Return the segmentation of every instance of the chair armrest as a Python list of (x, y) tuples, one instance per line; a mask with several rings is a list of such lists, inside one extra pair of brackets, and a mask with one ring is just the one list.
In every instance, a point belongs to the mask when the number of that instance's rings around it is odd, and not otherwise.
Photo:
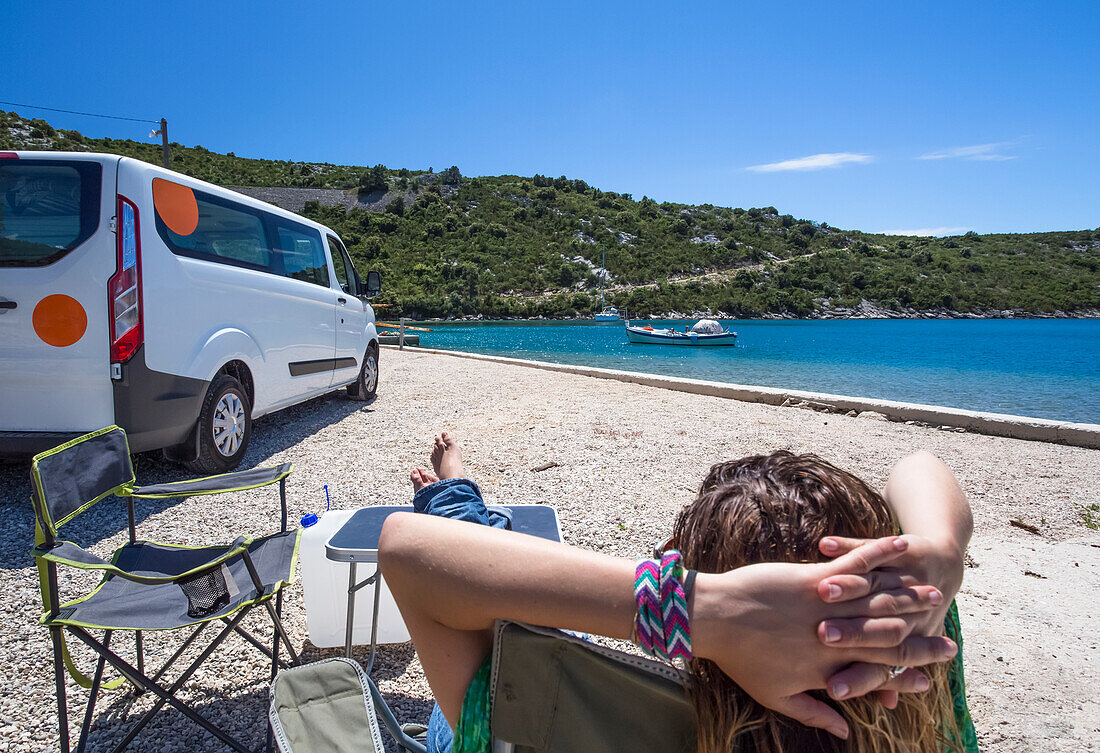
[(170, 483), (145, 486), (134, 488), (131, 496), (139, 498), (166, 498), (215, 494), (263, 487), (285, 479), (293, 470), (292, 463), (285, 463), (275, 466), (261, 467), (248, 470)]
[(183, 573), (175, 575), (153, 575), (125, 570), (113, 562), (102, 558), (69, 541), (57, 541), (52, 547), (40, 546), (32, 550), (33, 556), (39, 559), (86, 570), (104, 570), (126, 579), (147, 585), (171, 583), (201, 574), (217, 567), (234, 557), (246, 552), (253, 539), (242, 536), (238, 538), (216, 557)]

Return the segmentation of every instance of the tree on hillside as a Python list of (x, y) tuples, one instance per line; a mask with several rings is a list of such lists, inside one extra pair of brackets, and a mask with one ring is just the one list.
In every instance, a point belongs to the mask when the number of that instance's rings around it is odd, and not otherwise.
[(461, 181), (461, 172), (457, 166), (452, 165), (440, 174), (443, 182), (449, 185), (458, 185)]
[(388, 171), (384, 165), (378, 164), (364, 172), (357, 186), (361, 192), (385, 191), (387, 188), (387, 179)]

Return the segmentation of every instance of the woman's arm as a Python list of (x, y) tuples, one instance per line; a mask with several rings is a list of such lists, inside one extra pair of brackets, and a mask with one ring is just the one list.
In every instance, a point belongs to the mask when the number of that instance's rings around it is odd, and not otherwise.
[[(494, 620), (508, 619), (600, 634), (615, 638), (629, 638), (635, 613), (633, 562), (516, 533), (429, 516), (394, 513), (385, 522), (379, 546), (380, 565), (412, 637), (433, 694), (451, 725), (456, 725), (467, 686), (489, 651)], [(929, 609), (935, 589), (915, 588), (851, 601), (826, 603), (817, 594), (821, 579), (844, 572), (857, 577), (901, 557), (908, 545), (897, 538), (875, 541), (831, 562), (811, 565), (762, 564), (720, 574), (699, 574), (691, 603), (693, 643), (697, 655), (714, 660), (761, 703), (806, 723), (846, 736), (844, 721), (832, 708), (811, 699), (804, 691), (825, 686), (827, 678), (842, 666), (858, 661), (917, 666), (950, 658), (956, 649), (947, 639), (911, 637), (898, 627), (897, 614), (916, 614)], [(814, 634), (819, 622), (827, 618), (882, 617), (868, 622), (867, 639), (858, 645), (839, 649), (823, 645)]]
[(952, 554), (961, 568), (962, 559), (973, 532), (973, 521), (971, 509), (961, 488), (951, 470), (936, 456), (925, 450), (901, 459), (892, 469), (885, 488), (884, 497), (895, 514), (904, 533), (927, 538), (945, 553)]
[[(866, 595), (869, 583), (888, 589), (918, 583), (934, 585), (944, 594), (944, 603), (928, 617), (925, 627), (938, 631), (950, 602), (961, 586), (964, 567), (963, 558), (973, 531), (972, 513), (963, 491), (949, 468), (930, 452), (922, 451), (901, 459), (892, 469), (884, 491), (884, 498), (896, 516), (904, 536), (910, 543), (909, 551), (891, 566), (893, 573), (883, 572), (871, 579), (831, 578), (823, 584), (823, 590), (834, 586), (840, 589), (831, 591), (834, 599)], [(820, 544), (822, 552), (830, 556), (839, 556), (863, 544), (865, 540), (826, 536)]]

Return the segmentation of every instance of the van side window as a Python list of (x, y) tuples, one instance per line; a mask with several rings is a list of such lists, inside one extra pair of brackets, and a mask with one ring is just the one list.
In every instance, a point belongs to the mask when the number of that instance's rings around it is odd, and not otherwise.
[(316, 230), (279, 218), (274, 219), (276, 247), (275, 252), (281, 259), (281, 267), (276, 265), (276, 271), (290, 278), (329, 287), (329, 277), (325, 251), (322, 245), (320, 235)]
[(156, 223), (159, 234), (173, 252), (179, 255), (264, 271), (272, 271), (272, 255), (267, 243), (261, 214), (248, 208), (199, 191), (193, 191), (198, 210), (198, 223), (188, 235), (181, 235), (169, 228), (158, 211), (156, 215)]
[(351, 279), (350, 284), (352, 288), (351, 293), (357, 296), (361, 295), (364, 291), (365, 287), (346, 250), (341, 248), (342, 255)]
[(351, 266), (346, 252), (340, 242), (332, 236), (328, 236), (328, 241), (337, 280), (342, 290), (350, 295), (358, 295), (354, 269)]
[[(157, 178), (154, 182), (154, 198), (156, 225), (159, 234), (171, 250), (178, 255), (266, 272), (329, 287), (329, 273), (326, 255), (320, 232), (310, 227), (212, 194), (164, 181), (172, 189), (164, 194), (164, 205), (157, 204)], [(178, 204), (191, 211), (177, 213)]]

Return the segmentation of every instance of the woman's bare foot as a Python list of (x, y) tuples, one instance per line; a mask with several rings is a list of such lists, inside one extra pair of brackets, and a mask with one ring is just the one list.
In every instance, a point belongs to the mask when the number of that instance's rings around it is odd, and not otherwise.
[(458, 478), (465, 477), (462, 459), (462, 452), (456, 437), (450, 432), (445, 431), (435, 437), (431, 455), (431, 461), (436, 474), (441, 479)]
[(437, 476), (420, 468), (416, 468), (410, 472), (410, 479), (414, 488), (414, 493), (427, 486), (440, 480)]

